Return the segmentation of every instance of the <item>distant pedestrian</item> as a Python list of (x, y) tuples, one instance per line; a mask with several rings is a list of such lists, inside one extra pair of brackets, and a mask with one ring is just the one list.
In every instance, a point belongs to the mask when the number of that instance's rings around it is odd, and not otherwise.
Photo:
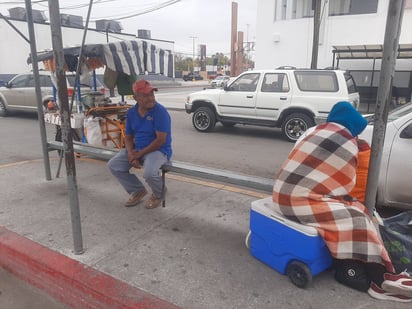
[(152, 195), (145, 203), (145, 208), (150, 209), (158, 207), (165, 197), (165, 189), (160, 170), (161, 166), (167, 162), (172, 157), (171, 136), (171, 118), (166, 108), (156, 101), (154, 93), (158, 89), (153, 87), (148, 81), (142, 79), (135, 82), (132, 87), (134, 96), (136, 102), (135, 106), (129, 109), (126, 116), (125, 147), (114, 157), (108, 163), (108, 167), (111, 172), (117, 179), (130, 196), (125, 205), (127, 207), (134, 206), (141, 202), (147, 193), (144, 185), (135, 174), (130, 172), (131, 167), (139, 169), (143, 167), (143, 177), (152, 191)]

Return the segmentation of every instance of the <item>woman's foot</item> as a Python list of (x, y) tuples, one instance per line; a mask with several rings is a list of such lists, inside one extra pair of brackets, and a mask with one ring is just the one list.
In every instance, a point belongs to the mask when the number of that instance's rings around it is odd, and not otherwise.
[(412, 298), (412, 278), (407, 272), (403, 272), (399, 274), (395, 274), (385, 273), (384, 276), (384, 281), (382, 284), (382, 288), (387, 291), (393, 293), (397, 293)]
[(399, 302), (412, 302), (412, 298), (402, 295), (389, 292), (386, 291), (381, 288), (379, 288), (376, 284), (372, 282), (370, 287), (368, 291), (368, 294), (372, 297), (376, 299), (383, 300), (389, 300)]

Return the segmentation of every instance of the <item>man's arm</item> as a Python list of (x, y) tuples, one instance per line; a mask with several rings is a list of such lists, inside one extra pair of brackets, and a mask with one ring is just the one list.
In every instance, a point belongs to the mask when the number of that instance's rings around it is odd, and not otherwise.
[(147, 154), (157, 150), (161, 148), (162, 145), (166, 143), (167, 139), (167, 132), (163, 132), (157, 131), (154, 133), (156, 134), (156, 138), (146, 147), (138, 151), (139, 157), (139, 158)]
[(134, 140), (133, 135), (125, 135), (125, 146), (130, 164), (136, 168), (141, 168), (140, 160), (143, 156), (156, 150), (160, 149), (163, 144), (167, 141), (167, 132), (156, 131), (156, 138), (146, 147), (138, 151), (134, 150)]

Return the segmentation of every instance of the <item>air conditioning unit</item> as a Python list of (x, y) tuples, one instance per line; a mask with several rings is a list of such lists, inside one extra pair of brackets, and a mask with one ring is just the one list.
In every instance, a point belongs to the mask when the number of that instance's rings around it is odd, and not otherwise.
[(67, 14), (60, 14), (61, 24), (63, 26), (67, 26), (79, 28), (84, 28), (82, 16), (73, 15)]
[(149, 30), (144, 29), (140, 29), (139, 28), (137, 37), (143, 39), (151, 39), (151, 31)]
[(14, 7), (16, 8), (12, 8), (8, 9), (10, 16), (10, 18), (18, 20), (26, 20), (26, 9), (24, 8), (18, 7)]
[[(27, 19), (26, 13), (26, 9), (21, 7), (17, 7), (9, 9), (10, 18), (18, 20), (26, 21)], [(43, 11), (37, 10), (32, 10), (32, 16), (33, 22), (40, 23), (45, 23), (47, 19)]]
[(113, 20), (109, 20), (103, 19), (105, 20), (96, 20), (96, 30), (103, 31), (107, 31), (111, 32), (120, 33), (123, 28), (119, 22)]

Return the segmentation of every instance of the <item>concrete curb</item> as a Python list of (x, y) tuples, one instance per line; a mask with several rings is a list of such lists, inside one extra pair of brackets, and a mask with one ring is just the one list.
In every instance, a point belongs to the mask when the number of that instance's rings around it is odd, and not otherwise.
[(51, 296), (74, 308), (162, 308), (166, 309), (179, 308), (148, 293), (129, 285), (59, 253), (49, 249), (0, 226), (0, 266), (27, 282), (43, 290)]

